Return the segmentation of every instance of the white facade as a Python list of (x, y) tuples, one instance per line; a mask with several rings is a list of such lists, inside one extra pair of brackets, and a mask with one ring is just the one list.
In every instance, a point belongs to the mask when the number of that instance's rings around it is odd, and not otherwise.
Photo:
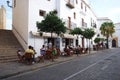
[[(71, 22), (70, 29), (72, 29), (76, 27), (78, 27), (83, 28), (81, 29), (93, 27), (96, 32), (96, 29), (98, 28), (94, 28), (93, 25), (96, 24), (97, 24), (97, 20), (96, 16), (89, 5), (83, 0), (69, 0), (71, 1), (70, 3), (72, 4), (67, 4), (69, 3), (68, 0), (34, 0), (16, 0), (16, 5), (14, 9), (13, 7), (13, 24), (12, 22), (13, 27), (13, 31), (16, 36), (23, 47), (25, 50), (29, 44), (30, 45), (33, 46), (38, 54), (39, 56), (39, 50), (42, 46), (44, 44), (49, 41), (46, 39), (50, 37), (39, 37), (34, 35), (33, 32), (37, 32), (36, 21), (40, 21), (43, 20), (43, 16), (40, 15), (40, 12), (41, 10), (45, 12), (46, 14), (50, 12), (49, 11), (57, 10), (57, 14), (62, 20), (66, 22), (67, 29), (68, 28), (69, 28), (68, 24), (69, 20)], [(74, 46), (76, 46), (76, 38), (71, 35), (67, 35), (67, 33), (64, 35), (66, 35), (65, 39), (72, 40), (73, 47)], [(59, 38), (60, 44), (60, 50), (62, 51), (65, 46), (63, 42), (64, 42), (64, 40), (63, 38)], [(84, 40), (84, 47), (87, 47), (88, 43), (88, 42), (85, 38)], [(79, 39), (79, 45), (82, 45), (82, 40), (80, 36)], [(13, 1), (14, 3), (14, 0)], [(85, 25), (82, 25), (83, 24)]]
[(114, 32), (113, 37), (117, 37), (118, 41), (118, 47), (120, 47), (120, 35), (119, 37), (120, 33), (120, 23), (116, 23), (114, 24), (115, 26), (115, 34)]

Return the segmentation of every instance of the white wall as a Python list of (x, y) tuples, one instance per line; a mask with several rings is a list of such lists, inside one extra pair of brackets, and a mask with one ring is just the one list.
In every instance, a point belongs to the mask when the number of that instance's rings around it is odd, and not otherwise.
[(119, 37), (120, 33), (120, 23), (116, 23), (115, 26), (115, 34), (114, 32), (113, 36), (118, 37), (118, 47), (120, 47), (120, 35)]
[[(13, 31), (16, 36), (23, 47), (25, 50), (27, 48), (28, 38), (28, 0), (16, 0), (16, 7), (11, 9), (13, 10), (13, 14), (12, 21), (13, 19), (12, 23), (13, 27)], [(22, 37), (23, 38), (20, 37), (21, 35)], [(25, 43), (24, 41), (25, 39)]]
[(56, 4), (55, 6), (56, 0), (49, 0), (51, 1), (45, 0), (29, 0), (29, 9), (28, 14), (29, 12), (28, 17), (29, 15), (28, 26), (28, 35), (29, 33), (28, 40), (28, 45), (30, 45), (34, 47), (37, 53), (38, 56), (40, 53), (40, 49), (44, 43), (44, 39), (40, 37), (34, 38), (35, 37), (31, 35), (33, 34), (30, 34), (31, 31), (36, 32), (37, 32), (36, 22), (39, 21), (39, 22), (44, 19), (42, 15), (41, 17), (39, 14), (39, 10), (43, 10), (46, 11), (47, 14), (48, 12), (53, 10), (56, 9)]

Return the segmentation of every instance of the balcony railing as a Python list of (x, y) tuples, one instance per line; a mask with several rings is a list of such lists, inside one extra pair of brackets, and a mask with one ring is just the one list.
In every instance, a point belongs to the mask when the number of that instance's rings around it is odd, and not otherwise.
[(67, 6), (72, 9), (73, 7), (74, 9), (74, 0), (68, 0), (67, 4), (66, 2), (66, 6)]

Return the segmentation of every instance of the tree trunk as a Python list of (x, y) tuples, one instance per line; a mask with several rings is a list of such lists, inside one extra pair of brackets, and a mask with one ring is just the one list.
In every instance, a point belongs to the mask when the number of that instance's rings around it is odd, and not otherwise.
[(53, 48), (53, 43), (52, 32), (51, 33), (51, 40), (52, 46)]
[(90, 53), (90, 38), (89, 40), (89, 55)]
[(109, 44), (108, 39), (109, 37), (107, 35), (107, 43), (106, 46), (108, 50), (109, 48)]

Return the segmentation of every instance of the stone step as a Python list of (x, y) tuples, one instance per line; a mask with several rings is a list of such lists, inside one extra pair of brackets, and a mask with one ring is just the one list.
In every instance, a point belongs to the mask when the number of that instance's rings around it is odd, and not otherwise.
[(23, 51), (23, 49), (18, 41), (11, 30), (1, 30), (0, 28), (0, 63), (4, 63), (13, 61), (17, 61), (18, 59), (17, 55), (17, 51), (20, 47)]
[(1, 55), (0, 58), (0, 60), (11, 59), (12, 59), (15, 58), (13, 59), (18, 58), (17, 55), (11, 55), (5, 56), (7, 55)]
[(7, 50), (3, 49), (0, 49), (0, 55), (5, 54), (14, 54), (18, 51), (15, 49), (5, 49)]
[(19, 60), (18, 59), (17, 55), (14, 55), (10, 56), (0, 56), (0, 63), (7, 62), (11, 62)]
[(3, 59), (5, 60), (0, 60), (0, 63), (4, 63), (11, 62), (17, 62), (19, 60), (17, 59)]
[(16, 55), (18, 53), (16, 52), (11, 53), (5, 52), (1, 53), (0, 52), (0, 56), (7, 56)]
[(21, 48), (22, 49), (20, 45), (0, 45), (0, 49), (5, 49), (3, 48), (12, 49), (15, 48), (13, 49)]
[(12, 57), (16, 57), (18, 55), (16, 54), (11, 54), (9, 55), (1, 55), (0, 58)]

